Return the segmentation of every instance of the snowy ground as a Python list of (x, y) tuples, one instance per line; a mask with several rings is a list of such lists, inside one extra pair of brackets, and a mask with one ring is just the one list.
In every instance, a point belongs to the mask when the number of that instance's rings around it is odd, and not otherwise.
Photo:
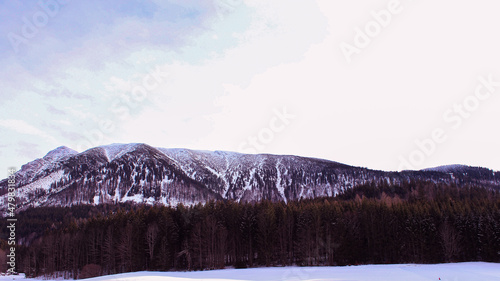
[[(368, 265), (345, 267), (293, 267), (271, 268), (241, 269), (232, 269), (196, 272), (141, 272), (121, 274), (100, 277), (86, 280), (97, 281), (108, 281), (112, 280), (127, 281), (143, 280), (148, 281), (177, 281), (208, 280), (213, 281), (220, 280), (229, 281), (256, 280), (260, 281), (275, 280), (294, 280), (325, 281), (329, 280), (342, 281), (389, 281), (393, 280), (404, 281), (428, 281), (432, 280), (455, 281), (500, 281), (500, 264), (477, 262), (466, 263), (425, 265)], [(0, 281), (25, 279), (22, 276), (1, 276)]]

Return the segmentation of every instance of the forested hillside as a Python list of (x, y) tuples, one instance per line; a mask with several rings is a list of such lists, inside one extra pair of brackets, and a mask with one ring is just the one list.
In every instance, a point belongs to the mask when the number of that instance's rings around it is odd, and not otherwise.
[(438, 185), (427, 182), (413, 182), (395, 186), (371, 183), (350, 189), (333, 198), (321, 198), (287, 202), (238, 203), (230, 201), (211, 202), (190, 207), (142, 206), (110, 206), (36, 209), (44, 213), (42, 218), (48, 218), (50, 213), (57, 214), (54, 222), (40, 221), (40, 213), (27, 211), (19, 214), (18, 219), (26, 225), (40, 225), (30, 234), (25, 233), (24, 245), (19, 248), (19, 270), (30, 276), (38, 276), (55, 272), (67, 272), (68, 276), (81, 277), (90, 270), (97, 274), (108, 274), (144, 270), (200, 270), (230, 267), (280, 266), (289, 265), (340, 265), (378, 263), (432, 263), (458, 261), (489, 261), (500, 262), (500, 195), (498, 191), (477, 187), (458, 187), (450, 185)]

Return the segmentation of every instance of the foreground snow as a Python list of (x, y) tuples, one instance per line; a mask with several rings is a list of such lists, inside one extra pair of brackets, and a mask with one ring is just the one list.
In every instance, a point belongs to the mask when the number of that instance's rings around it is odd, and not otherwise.
[[(239, 269), (231, 269), (194, 272), (140, 272), (120, 274), (87, 279), (93, 281), (108, 281), (112, 280), (127, 281), (145, 280), (150, 281), (161, 281), (220, 280), (231, 281), (256, 280), (260, 281), (273, 280), (298, 280), (321, 281), (333, 280), (338, 281), (388, 281), (392, 280), (417, 281), (439, 280), (448, 281), (500, 281), (500, 264), (477, 262), (466, 263), (425, 265), (416, 265), (412, 264), (402, 265), (368, 265), (344, 267), (293, 267), (271, 268)], [(10, 276), (8, 277), (0, 277), (0, 281), (25, 279), (21, 276)]]

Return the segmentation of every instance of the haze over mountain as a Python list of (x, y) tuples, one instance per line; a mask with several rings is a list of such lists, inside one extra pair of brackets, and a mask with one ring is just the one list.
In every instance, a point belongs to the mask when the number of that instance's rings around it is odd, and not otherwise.
[[(255, 155), (221, 151), (200, 151), (185, 149), (175, 149), (157, 148), (144, 144), (133, 144), (115, 144), (96, 147), (80, 153), (63, 146), (51, 151), (44, 157), (25, 164), (16, 174), (18, 210), (40, 206), (69, 206), (77, 204), (93, 204), (127, 202), (170, 205), (174, 206), (180, 203), (188, 205), (205, 202), (209, 200), (230, 200), (252, 202), (263, 200), (285, 201), (328, 196), (333, 196), (343, 190), (362, 184), (373, 182), (378, 183), (396, 184), (412, 181), (426, 181), (460, 185), (477, 185), (500, 189), (500, 173), (484, 168), (459, 165), (444, 166), (417, 171), (387, 172), (351, 166), (327, 160), (286, 155), (259, 154)], [(0, 202), (7, 202), (7, 179), (0, 181)], [(8, 204), (2, 204), (3, 212)]]

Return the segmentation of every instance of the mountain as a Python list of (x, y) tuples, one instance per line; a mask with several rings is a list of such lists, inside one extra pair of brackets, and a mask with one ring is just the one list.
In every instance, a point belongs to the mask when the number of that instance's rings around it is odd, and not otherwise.
[[(80, 153), (65, 147), (56, 148), (45, 156), (24, 165), (16, 174), (18, 210), (40, 206), (68, 206), (76, 204), (93, 204), (126, 202), (130, 201), (139, 203), (173, 205), (181, 203), (187, 205), (222, 199), (252, 202), (262, 200), (285, 201), (324, 196), (332, 196), (341, 191), (357, 185), (373, 182), (395, 184), (416, 180), (462, 185), (470, 184), (500, 189), (500, 173), (484, 168), (457, 165), (440, 167), (416, 171), (388, 172), (372, 170), (320, 159), (285, 155), (258, 154), (258, 155), (219, 151), (199, 151), (184, 149), (155, 148), (145, 144), (114, 144), (105, 146), (96, 147)], [(7, 202), (7, 179), (0, 181), (0, 202)], [(0, 211), (4, 212), (7, 204), (2, 204)]]

